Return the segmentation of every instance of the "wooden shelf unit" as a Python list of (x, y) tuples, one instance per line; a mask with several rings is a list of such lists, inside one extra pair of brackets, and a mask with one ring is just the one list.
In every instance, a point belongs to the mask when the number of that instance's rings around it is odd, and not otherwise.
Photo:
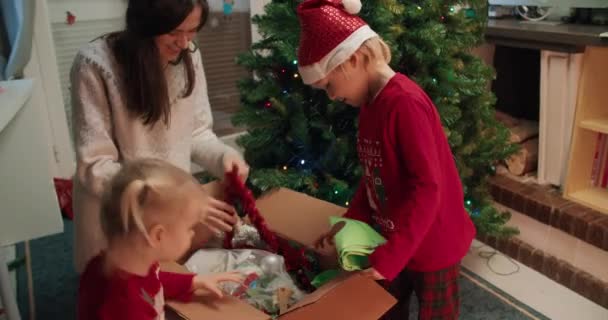
[[(581, 128), (597, 132), (599, 133), (608, 134), (608, 118), (604, 119), (598, 119), (582, 120), (580, 124)], [(608, 106), (605, 107), (608, 108)]]
[(564, 196), (568, 199), (606, 214), (608, 214), (608, 189), (592, 186), (591, 178), (598, 135), (603, 134), (608, 135), (608, 48), (592, 47), (587, 47), (584, 56), (577, 100), (576, 113), (567, 174), (564, 189)]

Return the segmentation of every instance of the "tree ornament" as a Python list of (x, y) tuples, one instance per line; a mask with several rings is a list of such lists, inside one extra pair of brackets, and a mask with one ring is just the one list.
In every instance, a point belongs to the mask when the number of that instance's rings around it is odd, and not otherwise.
[(465, 66), (464, 62), (460, 59), (457, 59), (455, 63), (454, 64), (455, 69), (459, 71), (461, 71), (463, 70)]
[(276, 274), (280, 272), (284, 263), (283, 258), (277, 255), (273, 254), (272, 254), (263, 258), (260, 262), (260, 267), (265, 274)]
[(233, 7), (235, 3), (235, 0), (223, 0), (223, 11), (224, 19), (226, 20), (230, 20), (233, 12)]
[(76, 16), (69, 11), (66, 11), (66, 24), (71, 25), (73, 25), (76, 21)]

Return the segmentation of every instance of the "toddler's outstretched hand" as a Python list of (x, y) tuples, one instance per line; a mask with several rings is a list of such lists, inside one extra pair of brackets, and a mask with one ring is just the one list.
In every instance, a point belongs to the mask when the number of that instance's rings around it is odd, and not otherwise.
[(241, 283), (244, 281), (244, 277), (241, 273), (237, 272), (226, 272), (222, 273), (218, 273), (202, 275), (196, 275), (193, 280), (193, 290), (204, 289), (209, 291), (219, 298), (222, 298), (224, 294), (218, 285), (222, 282), (230, 282)]

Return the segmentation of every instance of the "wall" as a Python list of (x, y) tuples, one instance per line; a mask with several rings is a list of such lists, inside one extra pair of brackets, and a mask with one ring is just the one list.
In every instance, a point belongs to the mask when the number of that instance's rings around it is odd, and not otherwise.
[[(69, 132), (70, 104), (69, 98), (68, 75), (70, 65), (78, 47), (100, 34), (104, 32), (121, 28), (123, 23), (127, 0), (37, 0), (37, 7), (34, 45), (32, 60), (26, 69), (26, 76), (39, 79), (42, 88), (41, 95), (49, 121), (46, 129), (48, 133), (49, 144), (53, 146), (55, 162), (51, 164), (55, 176), (70, 177), (73, 173), (75, 167), (72, 144)], [(234, 12), (236, 16), (248, 12), (250, 7), (259, 5), (264, 1), (252, 0), (251, 6), (249, 0), (235, 0)], [(211, 10), (217, 12), (223, 12), (221, 0), (210, 0)], [(76, 24), (70, 26), (66, 24), (66, 11), (69, 11), (76, 16)], [(219, 125), (224, 125), (229, 122), (229, 116), (223, 116), (223, 122), (215, 121)], [(237, 23), (242, 26), (246, 15), (242, 19), (238, 19)], [(217, 101), (222, 99), (221, 95), (212, 99)], [(242, 32), (245, 36), (250, 33), (247, 27), (246, 32)]]

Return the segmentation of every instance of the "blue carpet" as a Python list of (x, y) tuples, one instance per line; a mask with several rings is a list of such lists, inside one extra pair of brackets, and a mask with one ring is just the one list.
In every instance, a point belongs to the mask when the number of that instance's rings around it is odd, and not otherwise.
[[(30, 242), (32, 257), (32, 267), (34, 278), (36, 309), (37, 319), (75, 319), (76, 311), (76, 297), (78, 282), (78, 278), (72, 266), (73, 230), (73, 222), (64, 219), (64, 233), (39, 239)], [(461, 320), (486, 320), (490, 319), (501, 320), (527, 320), (531, 318), (486, 290), (478, 286), (466, 277), (460, 277), (461, 301)], [(18, 282), (18, 301), (24, 319), (28, 319), (27, 302), (27, 289), (25, 271), (21, 268), (17, 272)], [(480, 279), (475, 278), (501, 296), (524, 309), (539, 319), (548, 319), (526, 306)], [(417, 319), (415, 299), (413, 299), (412, 308), (410, 319)], [(17, 252), (19, 256), (23, 256), (23, 247), (18, 245)], [(476, 276), (466, 270), (462, 271), (474, 279)]]

